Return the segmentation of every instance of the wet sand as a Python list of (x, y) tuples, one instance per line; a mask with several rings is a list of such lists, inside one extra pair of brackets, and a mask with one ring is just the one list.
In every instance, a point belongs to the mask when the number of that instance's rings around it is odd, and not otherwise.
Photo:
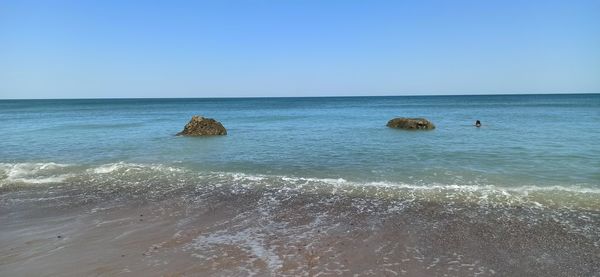
[(225, 189), (180, 191), (152, 199), (131, 194), (126, 196), (109, 194), (80, 202), (82, 191), (60, 190), (52, 200), (30, 202), (13, 199), (36, 199), (36, 192), (8, 191), (2, 194), (2, 211), (0, 218), (0, 276), (326, 276), (539, 276), (598, 276), (600, 269), (600, 213), (594, 210), (552, 209), (540, 207), (506, 206), (489, 207), (471, 204), (387, 198), (335, 193), (291, 192), (278, 189)]

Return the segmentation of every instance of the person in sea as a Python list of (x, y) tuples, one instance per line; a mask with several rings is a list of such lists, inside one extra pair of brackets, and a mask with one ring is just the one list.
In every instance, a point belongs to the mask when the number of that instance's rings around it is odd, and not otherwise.
[(476, 120), (475, 126), (477, 127), (481, 127), (481, 123), (480, 120)]

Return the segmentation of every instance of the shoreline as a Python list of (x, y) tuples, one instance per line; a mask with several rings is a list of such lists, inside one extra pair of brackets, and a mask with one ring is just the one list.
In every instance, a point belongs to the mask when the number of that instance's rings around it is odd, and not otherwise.
[[(3, 223), (0, 229), (0, 273), (8, 275), (124, 275), (172, 276), (201, 274), (208, 276), (235, 275), (361, 274), (423, 276), (450, 274), (455, 275), (499, 276), (512, 275), (544, 276), (553, 275), (589, 275), (599, 271), (600, 210), (555, 209), (533, 206), (483, 205), (404, 198), (383, 198), (377, 193), (370, 195), (332, 191), (305, 191), (279, 187), (256, 187), (238, 182), (209, 187), (195, 186), (161, 191), (139, 191), (135, 188), (102, 192), (105, 188), (97, 187), (100, 198), (93, 197), (93, 191), (64, 186), (52, 194), (56, 197), (45, 206), (35, 201), (12, 205), (2, 200), (4, 213), (0, 218)], [(24, 190), (1, 193), (2, 199), (37, 199)]]

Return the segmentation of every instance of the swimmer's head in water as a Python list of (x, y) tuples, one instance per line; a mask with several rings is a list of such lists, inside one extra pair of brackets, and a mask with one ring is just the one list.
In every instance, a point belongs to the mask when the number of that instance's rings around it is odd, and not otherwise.
[(478, 127), (482, 126), (481, 125), (481, 124), (480, 120), (476, 120), (475, 126)]

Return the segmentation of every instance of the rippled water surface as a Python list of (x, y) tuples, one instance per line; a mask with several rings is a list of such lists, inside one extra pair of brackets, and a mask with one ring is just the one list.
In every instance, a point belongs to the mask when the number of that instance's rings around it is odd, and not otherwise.
[[(473, 276), (598, 276), (600, 265), (600, 94), (574, 95), (308, 98), (63, 100), (0, 100), (0, 275), (14, 276), (151, 275), (200, 275), (219, 276), (276, 275)], [(225, 137), (194, 138), (174, 136), (194, 113), (218, 119), (229, 131)], [(385, 123), (395, 116), (426, 117), (438, 126), (433, 131), (403, 131), (386, 128)], [(480, 129), (472, 126), (477, 118), (484, 124)]]

